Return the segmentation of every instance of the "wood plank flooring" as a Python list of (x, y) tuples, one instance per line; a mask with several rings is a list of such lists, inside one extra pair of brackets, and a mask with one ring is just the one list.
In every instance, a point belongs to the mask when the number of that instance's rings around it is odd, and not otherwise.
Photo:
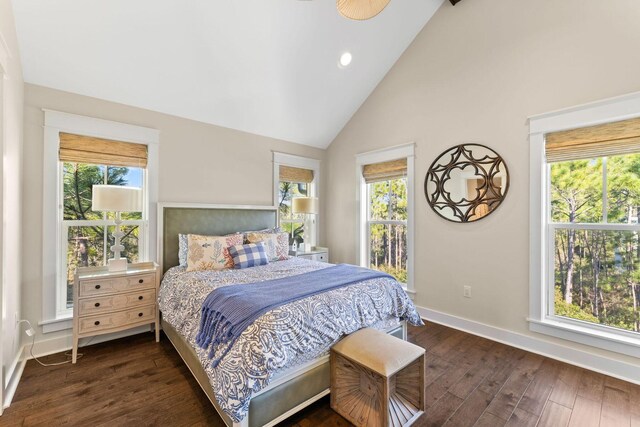
[[(640, 386), (628, 383), (439, 325), (431, 323), (424, 327), (409, 329), (409, 340), (427, 349), (426, 393), (428, 409), (415, 426), (581, 426), (615, 426), (640, 427)], [(0, 426), (56, 426), (60, 425), (107, 426), (223, 426), (222, 422), (166, 337), (156, 344), (151, 333), (86, 347), (80, 350), (86, 355), (75, 365), (43, 367), (32, 361), (28, 362), (12, 404), (0, 419)], [(282, 423), (282, 427), (323, 427), (350, 426), (348, 422), (331, 410), (326, 397)], [(44, 358), (48, 363), (63, 360), (64, 356), (60, 354)]]

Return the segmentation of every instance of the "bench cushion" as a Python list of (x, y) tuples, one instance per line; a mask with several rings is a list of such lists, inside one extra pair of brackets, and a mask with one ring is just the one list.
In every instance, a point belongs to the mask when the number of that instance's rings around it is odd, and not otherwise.
[(408, 365), (426, 352), (423, 348), (380, 331), (372, 328), (364, 328), (347, 336), (333, 346), (332, 350), (360, 365), (366, 367), (382, 376), (389, 377)]

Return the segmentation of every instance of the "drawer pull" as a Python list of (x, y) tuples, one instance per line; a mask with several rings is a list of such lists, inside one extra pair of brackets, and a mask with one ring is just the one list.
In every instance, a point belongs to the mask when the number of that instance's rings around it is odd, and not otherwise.
[(143, 279), (139, 279), (138, 283), (142, 284), (144, 281)]
[(97, 284), (99, 285), (95, 285), (95, 289), (100, 289), (101, 287), (101, 285)]
[(143, 316), (143, 313), (139, 313), (138, 316), (141, 317)]
[(143, 296), (139, 296), (138, 298), (139, 300), (143, 300)]
[(97, 326), (100, 325), (100, 321), (95, 321), (94, 324), (95, 325)]
[(99, 307), (100, 305), (99, 301), (98, 303), (97, 301), (94, 305), (96, 306), (94, 307)]

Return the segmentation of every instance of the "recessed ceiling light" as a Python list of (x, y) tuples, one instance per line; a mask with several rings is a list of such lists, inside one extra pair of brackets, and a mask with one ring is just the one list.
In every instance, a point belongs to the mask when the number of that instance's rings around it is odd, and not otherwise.
[(352, 54), (349, 52), (344, 52), (340, 57), (339, 61), (339, 65), (342, 67), (346, 67), (351, 63), (352, 59)]

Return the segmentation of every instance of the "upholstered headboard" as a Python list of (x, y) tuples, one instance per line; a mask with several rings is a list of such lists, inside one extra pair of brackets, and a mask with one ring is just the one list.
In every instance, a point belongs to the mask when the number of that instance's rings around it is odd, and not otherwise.
[(258, 230), (277, 226), (277, 207), (267, 206), (221, 205), (208, 205), (173, 203), (158, 203), (158, 257), (163, 274), (170, 268), (179, 264), (178, 259), (178, 234), (223, 235), (241, 231)]

